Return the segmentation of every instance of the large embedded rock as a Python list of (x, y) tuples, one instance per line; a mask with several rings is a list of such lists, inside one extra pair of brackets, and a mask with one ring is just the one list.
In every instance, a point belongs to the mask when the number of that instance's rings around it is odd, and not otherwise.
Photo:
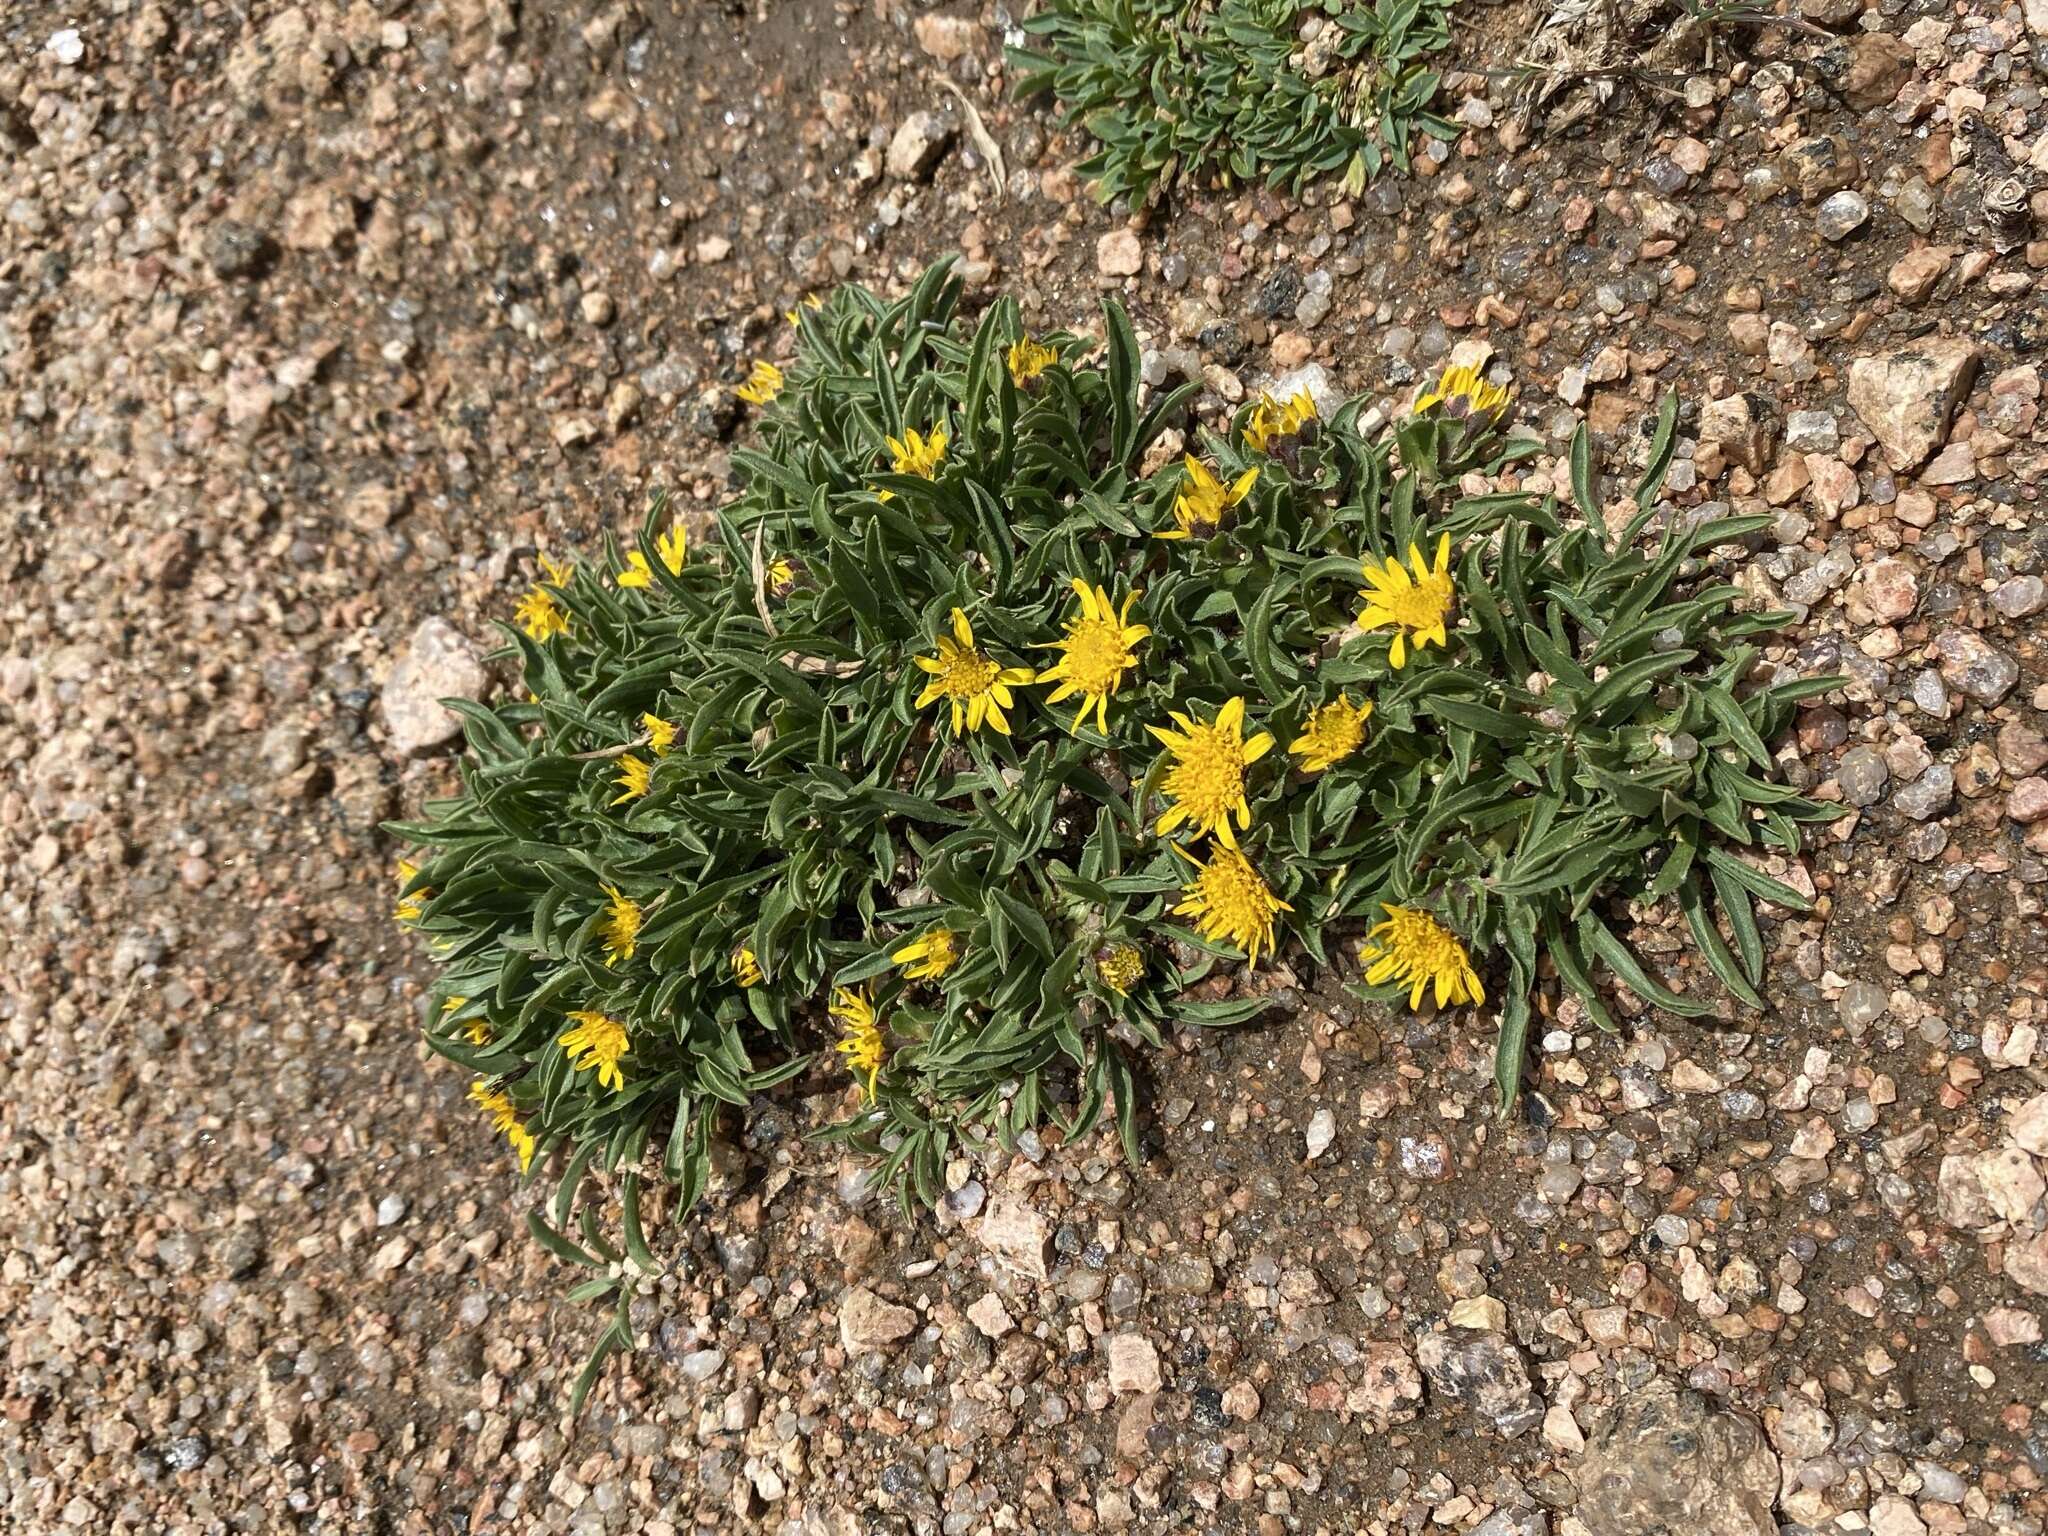
[(1982, 353), (1976, 343), (1960, 337), (1927, 337), (1852, 363), (1847, 400), (1880, 443), (1893, 470), (1910, 470), (1922, 464), (1943, 444), (1954, 410), (1967, 392)]
[(1523, 1354), (1513, 1342), (1498, 1333), (1460, 1328), (1422, 1333), (1417, 1342), (1416, 1357), (1432, 1389), (1441, 1397), (1470, 1406), (1505, 1438), (1515, 1438), (1542, 1423), (1546, 1405), (1534, 1389)]
[(1597, 1428), (1573, 1476), (1581, 1498), (1576, 1512), (1595, 1536), (1778, 1536), (1773, 1504), (1780, 1487), (1780, 1464), (1752, 1419), (1719, 1407), (1702, 1395), (1662, 1377), (1644, 1389), (1628, 1393), (1604, 1424)]

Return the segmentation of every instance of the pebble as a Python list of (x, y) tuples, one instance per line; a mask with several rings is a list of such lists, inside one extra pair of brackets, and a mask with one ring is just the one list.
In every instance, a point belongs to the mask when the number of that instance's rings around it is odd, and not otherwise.
[(1861, 194), (1847, 189), (1830, 195), (1820, 205), (1816, 214), (1816, 225), (1822, 237), (1832, 242), (1840, 242), (1863, 227), (1870, 217), (1869, 205)]

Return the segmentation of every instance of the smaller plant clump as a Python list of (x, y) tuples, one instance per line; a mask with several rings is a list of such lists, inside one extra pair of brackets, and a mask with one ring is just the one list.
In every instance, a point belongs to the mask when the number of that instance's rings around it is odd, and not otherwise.
[[(1008, 299), (971, 324), (955, 315), (960, 286), (940, 266), (893, 304), (853, 287), (797, 312), (794, 358), (748, 372), (759, 443), (733, 453), (743, 486), (696, 549), (659, 499), (630, 546), (590, 563), (543, 560), (505, 629), (524, 693), (489, 706), (459, 702), (469, 746), (462, 792), (391, 828), (415, 850), (400, 867), (396, 911), (441, 966), (427, 1042), (474, 1077), (470, 1097), (527, 1176), (559, 1179), (534, 1235), (592, 1275), (575, 1294), (617, 1303), (576, 1399), (631, 1333), (626, 1301), (655, 1263), (644, 1232), (649, 1179), (686, 1212), (705, 1186), (714, 1123), (813, 1066), (840, 1073), (841, 1115), (820, 1134), (872, 1159), (905, 1196), (933, 1201), (959, 1148), (1053, 1124), (1076, 1138), (1108, 1112), (1136, 1158), (1137, 1060), (1171, 1026), (1243, 1023), (1272, 1002), (1255, 969), (1287, 950), (1389, 1006), (1494, 1009), (1500, 1105), (1515, 1100), (1532, 1011), (1571, 997), (1598, 1026), (1613, 1028), (1612, 991), (1682, 1016), (1726, 1010), (1704, 983), (1755, 1009), (1768, 946), (1756, 904), (1805, 906), (1785, 878), (1805, 824), (1831, 813), (1780, 780), (1771, 747), (1802, 700), (1839, 682), (1774, 675), (1752, 642), (1790, 617), (1750, 611), (1716, 570), (1770, 519), (1686, 513), (1659, 497), (1678, 415), (1667, 399), (1632, 498), (1603, 506), (1583, 429), (1568, 454), (1569, 493), (1460, 494), (1467, 472), (1497, 475), (1536, 445), (1503, 434), (1506, 392), (1472, 370), (1451, 369), (1385, 432), (1361, 426), (1362, 404), (1261, 397), (1174, 455), (1156, 446), (1195, 386), (1145, 399), (1132, 327), (1111, 304), (1100, 335), (1030, 335)], [(1683, 975), (1645, 964), (1625, 939), (1630, 914), (1672, 902), (1705, 963)], [(576, 1192), (602, 1170), (618, 1214)]]
[(1048, 91), (1060, 105), (1063, 121), (1083, 125), (1099, 146), (1079, 167), (1104, 202), (1121, 196), (1139, 200), (1183, 182), (1264, 182), (1298, 191), (1312, 178), (1338, 174), (1352, 196), (1389, 166), (1406, 173), (1417, 136), (1454, 137), (1453, 125), (1430, 110), (1441, 76), (1424, 61), (1449, 46), (1449, 0), (1054, 0), (1021, 25), (1027, 45), (1009, 50), (1021, 97)]

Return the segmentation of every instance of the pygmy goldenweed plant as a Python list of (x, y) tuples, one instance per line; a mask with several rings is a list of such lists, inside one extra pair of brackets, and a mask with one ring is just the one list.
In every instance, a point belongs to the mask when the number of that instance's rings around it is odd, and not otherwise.
[[(1677, 414), (1668, 401), (1622, 526), (1603, 516), (1583, 432), (1568, 457), (1572, 496), (1457, 493), (1464, 470), (1497, 470), (1532, 446), (1501, 437), (1506, 394), (1470, 370), (1451, 369), (1387, 434), (1368, 434), (1355, 401), (1325, 419), (1311, 398), (1258, 399), (1184, 455), (1148, 454), (1194, 386), (1144, 400), (1131, 325), (1112, 303), (1100, 337), (1028, 334), (1009, 300), (968, 324), (943, 265), (893, 304), (853, 287), (795, 315), (794, 360), (751, 371), (758, 442), (733, 454), (744, 487), (694, 549), (658, 500), (633, 546), (586, 565), (543, 562), (506, 631), (525, 689), (495, 706), (467, 704), (464, 790), (393, 830), (417, 850), (402, 868), (398, 911), (441, 965), (428, 1042), (475, 1077), (472, 1095), (530, 1178), (558, 1161), (559, 1186), (530, 1224), (550, 1250), (593, 1271), (576, 1295), (618, 1302), (575, 1400), (629, 1335), (632, 1271), (655, 1272), (642, 1211), (657, 1169), (682, 1210), (704, 1187), (714, 1118), (815, 1065), (844, 1072), (844, 1115), (822, 1134), (874, 1159), (903, 1192), (930, 1201), (958, 1141), (1056, 1123), (1079, 1136), (1112, 1104), (1126, 1149), (1136, 1150), (1133, 1058), (1172, 1024), (1235, 1024), (1270, 1001), (1252, 974), (1225, 1000), (1190, 1001), (1195, 981), (1294, 949), (1391, 1005), (1496, 1010), (1500, 1102), (1516, 1094), (1533, 997), (1562, 989), (1611, 1026), (1605, 979), (1669, 1013), (1704, 1014), (1721, 1005), (1641, 963), (1622, 936), (1623, 903), (1673, 902), (1726, 993), (1755, 1008), (1767, 948), (1754, 903), (1805, 904), (1765, 863), (1799, 853), (1802, 824), (1826, 813), (1777, 779), (1770, 743), (1825, 680), (1760, 680), (1754, 640), (1787, 616), (1744, 612), (1716, 566), (1767, 518), (1699, 518), (1658, 499)], [(616, 1174), (617, 1226), (574, 1197), (591, 1169)]]
[[(1389, 165), (1406, 172), (1417, 133), (1452, 138), (1453, 125), (1430, 110), (1441, 77), (1423, 61), (1449, 46), (1451, 0), (1052, 0), (1020, 26), (1027, 45), (1009, 50), (1021, 97), (1050, 91), (1068, 123), (1081, 123), (1100, 146), (1080, 167), (1104, 202), (1123, 195), (1136, 200), (1185, 180), (1260, 181), (1298, 191), (1312, 177), (1338, 175), (1353, 196)], [(1322, 23), (1310, 40), (1301, 40), (1306, 21)]]

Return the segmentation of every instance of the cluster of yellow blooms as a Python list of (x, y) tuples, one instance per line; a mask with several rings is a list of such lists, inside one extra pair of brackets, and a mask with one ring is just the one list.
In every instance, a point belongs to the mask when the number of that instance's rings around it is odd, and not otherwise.
[[(1275, 948), (1277, 916), (1293, 909), (1276, 896), (1239, 846), (1237, 834), (1252, 826), (1246, 772), (1277, 745), (1269, 731), (1245, 736), (1246, 700), (1233, 696), (1206, 719), (1170, 710), (1173, 727), (1147, 726), (1171, 759), (1159, 785), (1168, 804), (1154, 828), (1163, 837), (1184, 827), (1211, 841), (1207, 862), (1174, 844), (1193, 872), (1174, 911), (1194, 919), (1203, 938), (1237, 945), (1252, 965)], [(912, 658), (929, 677), (916, 706), (948, 705), (953, 731), (991, 729), (1007, 737), (1017, 687), (1049, 684), (1048, 705), (1080, 698), (1068, 730), (1078, 732), (1093, 713), (1097, 730), (1107, 731), (1107, 709), (1152, 631), (1130, 618), (1143, 593), (1132, 589), (1117, 603), (1105, 587), (1073, 578), (1077, 607), (1064, 621), (1055, 664), (1041, 670), (1004, 664), (983, 650), (964, 611), (955, 607), (932, 655)], [(1369, 983), (1409, 986), (1411, 1008), (1433, 991), (1437, 1006), (1485, 1000), (1477, 974), (1457, 937), (1424, 911), (1390, 905), (1361, 946)], [(1393, 631), (1388, 662), (1404, 668), (1411, 647), (1445, 646), (1456, 593), (1446, 534), (1429, 561), (1411, 544), (1406, 567), (1396, 558), (1361, 561), (1366, 603), (1357, 628)], [(1217, 534), (1257, 484), (1261, 470), (1252, 466), (1228, 484), (1190, 453), (1162, 540), (1205, 539)], [(1323, 773), (1360, 751), (1374, 706), (1341, 693), (1312, 710), (1287, 750), (1303, 774)], [(866, 987), (838, 987), (827, 1010), (843, 1031), (836, 1049), (871, 1101), (888, 1052), (885, 1028)], [(619, 1092), (631, 1039), (623, 1022), (583, 1009), (558, 1041), (575, 1071), (595, 1070), (599, 1085)], [(1262, 395), (1244, 419), (1243, 439), (1261, 454), (1304, 440), (1318, 419), (1314, 401), (1304, 391), (1283, 402)], [(559, 597), (570, 571), (543, 554), (541, 579), (520, 601), (514, 618), (536, 643), (569, 632), (569, 616)], [(1470, 369), (1453, 369), (1415, 405), (1461, 419), (1496, 415), (1508, 396)], [(888, 955), (909, 982), (938, 982), (961, 960), (959, 936), (943, 927), (926, 931)], [(940, 423), (886, 439), (893, 471), (933, 479), (945, 465), (948, 436)], [(646, 912), (610, 884), (599, 928), (607, 967), (633, 959)], [(1097, 976), (1109, 990), (1125, 996), (1145, 975), (1144, 954), (1136, 944), (1116, 939), (1094, 955)], [(479, 1080), (470, 1094), (514, 1145), (524, 1171), (535, 1147), (507, 1096)], [(1054, 349), (1026, 338), (1011, 345), (1005, 359), (1013, 383), (1025, 389), (1061, 360)], [(630, 750), (617, 759), (615, 805), (640, 799), (652, 788), (653, 764)], [(783, 389), (784, 376), (772, 363), (756, 362), (739, 398), (765, 406)], [(677, 725), (646, 712), (644, 744), (657, 760), (673, 749)], [(656, 551), (671, 575), (680, 575), (688, 554), (679, 524), (656, 539)], [(754, 952), (742, 944), (730, 956), (731, 979), (744, 989), (766, 979)], [(655, 576), (637, 549), (614, 579), (621, 588), (649, 588)], [(417, 923), (429, 891), (402, 892), (396, 916)], [(784, 557), (771, 566), (779, 596), (795, 585), (796, 568)], [(488, 1026), (476, 1020), (468, 1030), (472, 1043), (488, 1042)], [(401, 861), (400, 887), (411, 885), (418, 869)]]

